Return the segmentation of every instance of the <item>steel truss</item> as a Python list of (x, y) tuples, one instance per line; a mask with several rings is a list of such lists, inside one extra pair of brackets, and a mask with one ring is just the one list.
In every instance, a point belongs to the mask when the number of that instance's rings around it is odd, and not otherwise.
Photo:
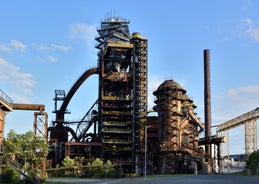
[[(247, 157), (253, 152), (257, 150), (257, 120), (259, 117), (259, 108), (257, 108), (237, 117), (219, 125), (218, 124), (217, 131), (218, 136), (225, 135), (226, 142), (222, 144), (221, 148), (221, 154), (222, 156), (227, 155), (229, 155), (229, 138), (228, 131), (239, 126), (244, 125), (245, 131), (245, 153)], [(227, 136), (226, 134), (227, 131)]]

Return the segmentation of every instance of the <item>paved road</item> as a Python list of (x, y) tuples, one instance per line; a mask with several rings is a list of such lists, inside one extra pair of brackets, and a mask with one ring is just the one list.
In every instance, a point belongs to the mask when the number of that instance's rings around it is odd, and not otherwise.
[(140, 177), (141, 178), (131, 178), (109, 179), (71, 179), (73, 178), (67, 179), (49, 179), (46, 181), (52, 181), (79, 184), (89, 184), (87, 183), (96, 184), (118, 184), (122, 183), (129, 184), (259, 184), (259, 177), (253, 176), (249, 176), (235, 175), (229, 174), (227, 175), (197, 175), (175, 176), (171, 176), (157, 177), (159, 176), (153, 177), (149, 177), (145, 179)]

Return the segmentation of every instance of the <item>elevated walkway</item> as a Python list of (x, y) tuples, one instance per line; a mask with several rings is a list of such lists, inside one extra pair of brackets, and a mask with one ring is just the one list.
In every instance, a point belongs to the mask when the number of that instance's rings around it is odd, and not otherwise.
[(8, 111), (8, 112), (13, 110), (12, 105), (13, 101), (4, 93), (5, 92), (0, 89), (0, 109), (5, 110), (3, 111)]
[(4, 93), (5, 92), (0, 89), (0, 150), (2, 150), (2, 143), (4, 135), (4, 131), (5, 121), (6, 113), (11, 111), (13, 110), (12, 103), (13, 105), (13, 101)]
[(245, 139), (245, 154), (248, 156), (253, 152), (257, 150), (257, 121), (259, 118), (259, 107), (255, 108), (255, 109), (241, 115), (228, 121), (218, 125), (217, 128), (217, 135), (223, 137), (223, 135), (226, 139), (226, 143), (228, 144), (223, 144), (223, 147), (221, 151), (221, 155), (229, 155), (229, 130), (230, 130), (239, 126), (244, 125)]

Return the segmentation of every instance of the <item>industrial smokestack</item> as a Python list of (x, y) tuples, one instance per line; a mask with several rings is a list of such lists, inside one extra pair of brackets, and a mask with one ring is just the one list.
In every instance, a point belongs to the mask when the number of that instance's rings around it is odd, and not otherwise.
[(210, 84), (210, 51), (207, 49), (205, 49), (204, 52), (204, 99), (205, 117), (205, 143), (206, 141), (205, 148), (205, 153), (208, 160), (210, 163), (211, 157), (211, 145), (209, 142), (211, 135), (211, 103)]

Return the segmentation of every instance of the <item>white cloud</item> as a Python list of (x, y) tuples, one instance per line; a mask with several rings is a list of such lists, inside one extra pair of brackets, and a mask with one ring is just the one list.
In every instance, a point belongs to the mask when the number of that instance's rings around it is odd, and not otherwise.
[(96, 30), (96, 25), (87, 25), (83, 23), (76, 23), (71, 25), (70, 26), (69, 31), (69, 35), (71, 40), (82, 40), (86, 42), (87, 46), (92, 47), (95, 41), (95, 39), (94, 39), (97, 33)]
[(212, 117), (216, 122), (217, 120), (217, 124), (222, 123), (245, 113), (254, 109), (259, 106), (259, 85), (254, 85), (256, 86), (244, 86), (237, 88), (233, 89), (229, 89), (229, 90), (215, 97), (212, 101), (215, 101), (215, 110), (212, 115)]
[(33, 94), (32, 90), (30, 89), (33, 88), (36, 84), (36, 82), (34, 80), (32, 75), (31, 74), (22, 72), (18, 66), (13, 65), (4, 59), (0, 57), (0, 74), (1, 72), (0, 79), (0, 84), (3, 83), (1, 84), (9, 85), (15, 91), (20, 94), (20, 98), (16, 98), (18, 95), (11, 96), (15, 102), (16, 100), (21, 101), (22, 98), (26, 100), (22, 100), (24, 103), (24, 101), (28, 102), (28, 100)]
[(13, 99), (15, 104), (17, 102), (22, 103), (27, 103), (27, 104), (31, 103), (31, 101), (29, 97), (16, 93), (10, 93), (11, 98), (12, 96), (12, 101)]
[(3, 51), (10, 51), (11, 49), (7, 46), (9, 45), (4, 44), (1, 44), (0, 46), (0, 50)]
[(51, 43), (53, 44), (45, 45), (41, 44), (37, 45), (35, 45), (36, 49), (43, 51), (51, 50), (66, 51), (70, 50), (70, 47), (65, 45), (57, 44)]
[(55, 63), (57, 60), (57, 58), (53, 56), (50, 56), (50, 54), (47, 58), (50, 63)]
[(36, 45), (36, 49), (43, 51), (47, 50), (51, 50), (51, 47), (49, 45), (45, 45), (39, 44), (41, 45)]
[(240, 30), (244, 30), (244, 34), (248, 36), (254, 40), (257, 41), (259, 41), (259, 24), (258, 22), (254, 22), (252, 19), (246, 18), (247, 19), (243, 19), (241, 25), (238, 26), (242, 29)]
[(50, 44), (51, 47), (61, 51), (67, 51), (71, 48), (70, 47), (63, 45), (54, 44)]
[(58, 58), (54, 56), (50, 55), (45, 56), (41, 57), (39, 56), (34, 59), (40, 62), (45, 62), (46, 64), (46, 62), (50, 63), (54, 63), (58, 61)]
[(18, 50), (18, 51), (22, 51), (26, 50), (27, 46), (21, 42), (16, 40), (12, 40), (8, 43), (6, 43), (0, 44), (0, 50), (5, 51), (9, 51), (7, 52)]
[(21, 42), (16, 40), (12, 40), (10, 43), (10, 47), (14, 49), (21, 50), (21, 51), (25, 50), (27, 46)]

